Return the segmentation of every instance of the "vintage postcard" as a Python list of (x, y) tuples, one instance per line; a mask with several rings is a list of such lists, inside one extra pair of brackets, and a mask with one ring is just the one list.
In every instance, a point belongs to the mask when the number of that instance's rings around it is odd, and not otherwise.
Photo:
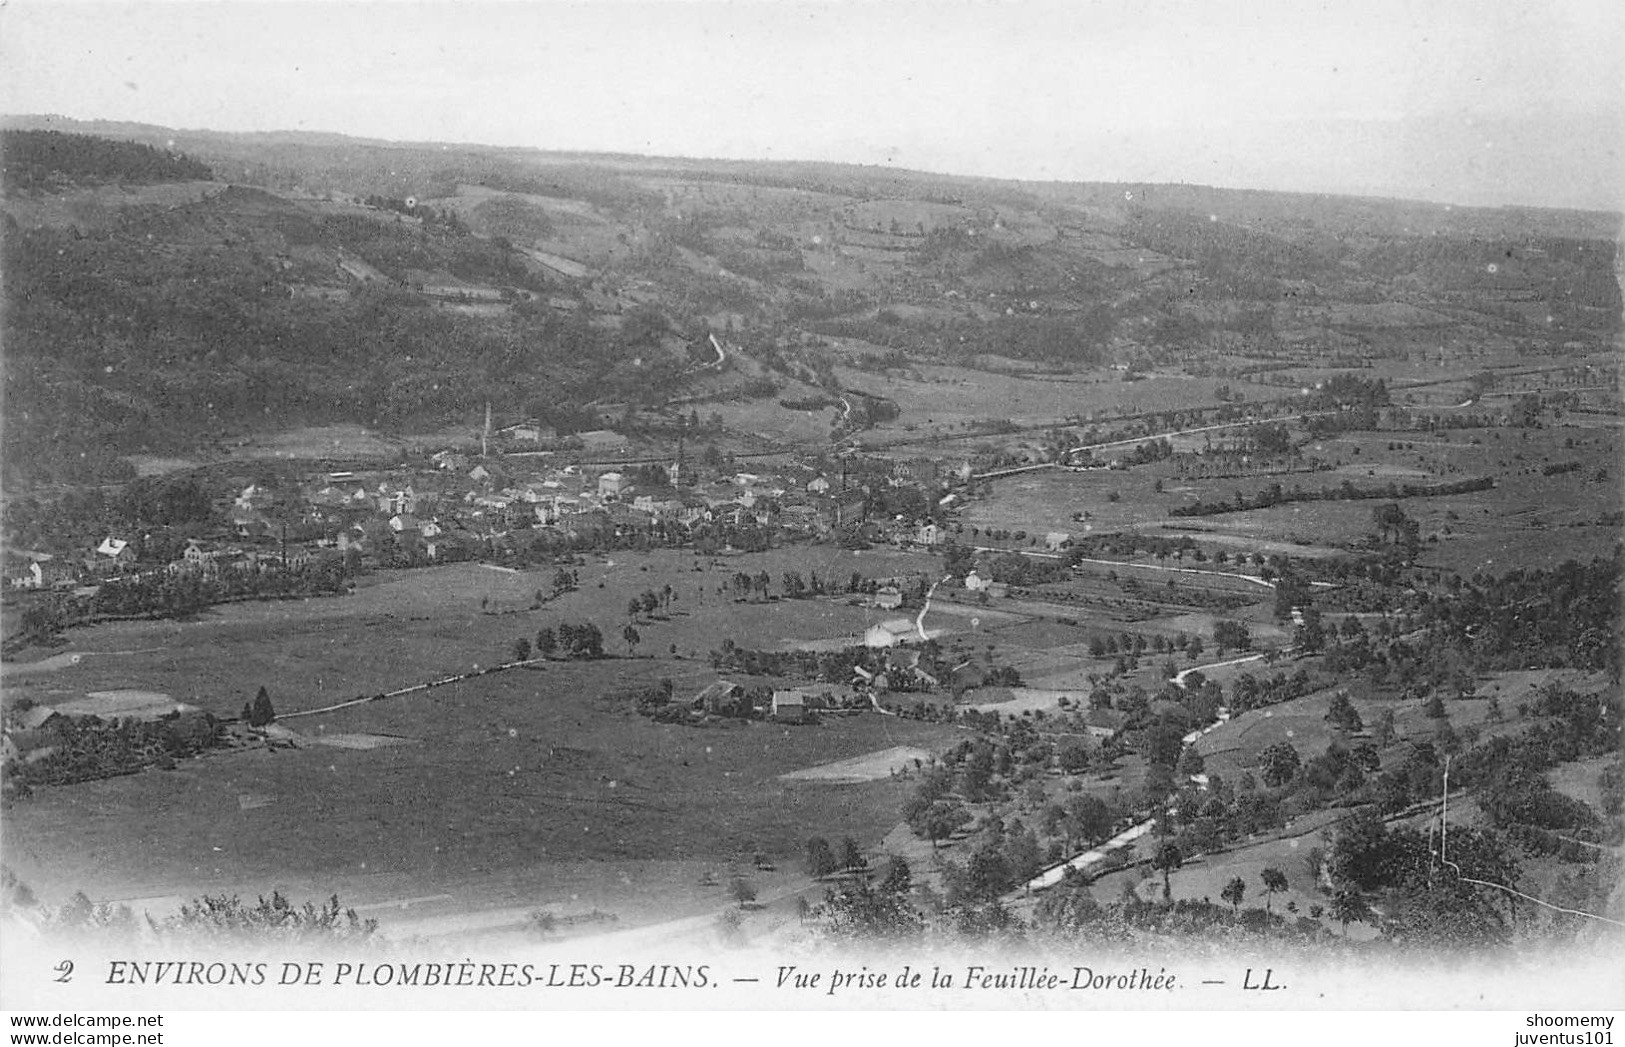
[(1514, 1011), (1481, 1028), (1497, 1041), (1607, 1043), (1625, 998), (1625, 776), (1621, 756), (1621, 212), (1625, 17), (1614, 4), (1160, 2), (41, 3), (0, 6), (4, 381), (0, 1006), (74, 1042), (162, 1043), (156, 1027), (79, 1021), (100, 1012), (667, 1010)]

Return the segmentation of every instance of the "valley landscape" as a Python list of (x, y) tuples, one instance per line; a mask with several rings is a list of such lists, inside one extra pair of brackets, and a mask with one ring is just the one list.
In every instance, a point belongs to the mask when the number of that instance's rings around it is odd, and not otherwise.
[(524, 946), (614, 934), (687, 944), (970, 941), (1277, 948), (1338, 955), (1529, 952), (1611, 941), (1625, 915), (1620, 737), (1620, 214), (1152, 184), (1017, 182), (825, 163), (711, 161), (387, 141), (302, 133), (238, 134), (40, 116), (8, 118), (4, 132), (4, 858), (8, 909), (41, 933), (147, 934), (197, 898), (336, 898), (381, 939)]

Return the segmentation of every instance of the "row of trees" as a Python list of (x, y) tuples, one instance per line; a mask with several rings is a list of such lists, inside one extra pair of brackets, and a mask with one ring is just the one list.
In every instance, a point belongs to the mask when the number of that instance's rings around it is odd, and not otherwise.
[(70, 938), (87, 936), (96, 941), (132, 939), (140, 932), (168, 941), (237, 946), (271, 944), (298, 945), (332, 943), (349, 947), (366, 944), (373, 939), (379, 926), (375, 919), (363, 918), (352, 908), (342, 906), (336, 894), (319, 904), (312, 902), (297, 905), (278, 892), (249, 904), (236, 895), (205, 895), (182, 905), (176, 913), (157, 918), (145, 913), (140, 919), (128, 906), (92, 902), (82, 891), (77, 893), (65, 904), (44, 914), (43, 929), (48, 936)]
[(1199, 500), (1171, 508), (1169, 514), (1176, 517), (1197, 517), (1267, 508), (1295, 502), (1436, 497), (1492, 490), (1495, 486), (1494, 478), (1488, 476), (1431, 484), (1391, 483), (1378, 487), (1362, 488), (1347, 480), (1336, 486), (1310, 490), (1294, 484), (1289, 490), (1277, 482), (1262, 488), (1250, 498), (1237, 491), (1231, 500), (1208, 502)]
[(15, 639), (43, 643), (63, 629), (104, 619), (138, 617), (167, 618), (188, 616), (214, 604), (247, 599), (275, 599), (336, 594), (346, 591), (353, 565), (338, 558), (284, 568), (273, 560), (262, 568), (225, 569), (208, 575), (192, 572), (154, 572), (140, 576), (124, 576), (104, 582), (86, 594), (55, 592), (31, 596), (21, 613)]

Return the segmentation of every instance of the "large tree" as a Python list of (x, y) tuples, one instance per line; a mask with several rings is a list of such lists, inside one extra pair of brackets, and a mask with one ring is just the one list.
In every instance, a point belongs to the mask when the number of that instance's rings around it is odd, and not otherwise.
[(266, 688), (261, 686), (252, 702), (247, 708), (247, 721), (250, 727), (262, 727), (274, 722), (276, 715)]
[(1263, 783), (1272, 788), (1280, 787), (1290, 782), (1296, 775), (1301, 765), (1301, 760), (1295, 748), (1286, 742), (1278, 742), (1264, 749), (1260, 755)]
[(1350, 889), (1339, 890), (1333, 899), (1331, 914), (1342, 926), (1344, 937), (1348, 932), (1348, 925), (1352, 922), (1366, 923), (1372, 918), (1371, 909), (1360, 892)]
[(1334, 695), (1324, 719), (1342, 732), (1356, 733), (1363, 729), (1363, 722), (1358, 712), (1354, 707), (1346, 691), (1339, 691)]
[(1286, 891), (1288, 887), (1287, 878), (1282, 870), (1274, 867), (1266, 867), (1260, 874), (1266, 897), (1266, 911), (1270, 910), (1271, 900), (1274, 894)]
[(807, 841), (805, 858), (807, 873), (815, 878), (821, 878), (837, 871), (840, 866), (827, 839), (821, 836), (814, 836)]
[(944, 800), (939, 800), (931, 803), (922, 814), (917, 824), (911, 825), (916, 834), (931, 840), (934, 848), (943, 840), (952, 836), (954, 832), (971, 820), (971, 815), (962, 804)]
[(1164, 843), (1156, 851), (1151, 861), (1152, 868), (1162, 872), (1163, 876), (1163, 896), (1165, 900), (1171, 898), (1171, 872), (1181, 867), (1184, 862), (1184, 854), (1178, 846), (1172, 843)]

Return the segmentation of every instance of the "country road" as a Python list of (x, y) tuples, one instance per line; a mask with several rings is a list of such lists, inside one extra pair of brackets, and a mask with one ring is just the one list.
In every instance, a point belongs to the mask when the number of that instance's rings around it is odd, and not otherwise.
[[(1165, 572), (1211, 576), (1245, 581), (1272, 590), (1276, 588), (1274, 583), (1258, 577), (1241, 573), (1192, 568), (1169, 567), (1164, 565), (1139, 563), (1076, 556), (1075, 562), (1103, 565), (1112, 567), (1161, 571)], [(1066, 554), (993, 547), (973, 546), (972, 551), (979, 553), (1013, 553), (1028, 557), (1059, 560), (1068, 558)]]
[[(1026, 892), (1045, 889), (1059, 883), (1070, 868), (1081, 872), (1105, 859), (1110, 852), (1129, 844), (1151, 832), (1155, 823), (1155, 819), (1147, 819), (1131, 826), (1105, 842), (1044, 870), (1027, 882), (1021, 889)], [(1184, 682), (1190, 673), (1259, 660), (1266, 657), (1265, 652), (1188, 667), (1173, 678), (1177, 686), (1184, 687)], [(1228, 722), (1230, 717), (1225, 713), (1207, 725), (1184, 736), (1181, 743), (1188, 747), (1205, 734)]]
[(930, 639), (925, 629), (924, 624), (925, 617), (930, 609), (932, 598), (937, 588), (944, 582), (953, 580), (951, 575), (946, 575), (931, 585), (927, 592), (921, 609), (915, 620), (915, 628), (921, 640), (925, 641)]

